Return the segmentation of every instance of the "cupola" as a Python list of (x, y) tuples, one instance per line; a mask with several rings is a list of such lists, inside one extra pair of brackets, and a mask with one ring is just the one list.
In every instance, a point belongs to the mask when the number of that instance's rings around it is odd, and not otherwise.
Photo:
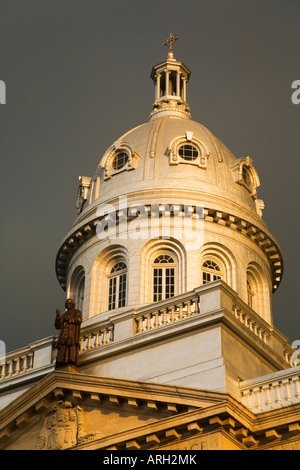
[(185, 118), (191, 118), (190, 111), (186, 98), (186, 88), (191, 72), (183, 63), (176, 60), (173, 51), (173, 45), (178, 38), (171, 33), (169, 38), (164, 45), (168, 45), (169, 49), (168, 55), (166, 60), (152, 67), (151, 78), (155, 85), (155, 100), (153, 106), (153, 110), (150, 116), (150, 120), (167, 115), (173, 115)]

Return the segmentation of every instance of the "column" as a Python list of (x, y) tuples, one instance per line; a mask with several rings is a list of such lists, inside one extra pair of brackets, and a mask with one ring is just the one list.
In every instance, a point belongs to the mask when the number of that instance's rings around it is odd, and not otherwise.
[(186, 100), (186, 78), (183, 77), (183, 90), (182, 97), (185, 102)]
[(166, 81), (166, 85), (165, 94), (166, 96), (169, 95), (169, 77), (170, 71), (168, 70), (166, 70), (165, 75), (166, 73), (166, 78), (165, 76)]
[(160, 81), (161, 75), (159, 74), (157, 74), (156, 89), (156, 101), (159, 100), (160, 96)]
[(176, 83), (176, 94), (178, 97), (181, 96), (180, 93), (180, 75), (181, 75), (180, 71), (177, 72)]

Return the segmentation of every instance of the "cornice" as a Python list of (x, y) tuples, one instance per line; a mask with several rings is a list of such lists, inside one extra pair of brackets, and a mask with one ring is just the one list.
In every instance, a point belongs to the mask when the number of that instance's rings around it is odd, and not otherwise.
[[(242, 234), (246, 237), (251, 240), (260, 248), (267, 258), (272, 272), (272, 279), (273, 293), (277, 290), (282, 279), (284, 266), (281, 250), (275, 239), (271, 236), (269, 232), (258, 225), (231, 213), (220, 211), (214, 208), (208, 207), (204, 207), (204, 221), (222, 225)], [(63, 290), (66, 290), (67, 270), (71, 258), (79, 247), (86, 241), (96, 235), (96, 227), (102, 218), (94, 216), (90, 219), (79, 224), (70, 232), (61, 245), (56, 258), (56, 272), (57, 278)], [(149, 218), (151, 215), (151, 205), (146, 205)], [(127, 215), (127, 221), (133, 220), (133, 217)], [(118, 226), (118, 212), (115, 220)], [(196, 214), (196, 205), (192, 208)], [(124, 222), (124, 214), (122, 214), (122, 219)]]

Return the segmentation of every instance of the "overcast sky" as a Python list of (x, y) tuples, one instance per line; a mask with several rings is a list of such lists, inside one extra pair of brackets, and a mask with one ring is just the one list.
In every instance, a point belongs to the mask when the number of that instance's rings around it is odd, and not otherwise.
[(300, 79), (299, 45), (300, 41), (300, 4), (299, 0), (126, 0), (0, 0), (0, 79), (6, 83), (6, 104), (0, 106), (1, 202), (1, 323), (0, 336), (9, 351), (25, 346), (37, 340), (57, 333), (53, 326), (56, 308), (64, 309), (65, 294), (57, 282), (55, 272), (55, 258), (63, 238), (71, 228), (76, 217), (75, 206), (79, 176), (92, 176), (104, 151), (126, 131), (147, 121), (152, 108), (154, 90), (150, 75), (152, 66), (166, 59), (167, 49), (163, 45), (171, 32), (180, 37), (174, 48), (176, 58), (186, 64), (192, 71), (187, 91), (187, 99), (193, 119), (203, 124), (229, 147), (237, 158), (250, 155), (262, 183), (257, 196), (265, 202), (264, 218), (270, 231), (280, 244), (285, 259), (285, 272), (280, 288), (273, 297), (274, 324), (292, 341), (300, 338), (299, 293), (299, 212), (300, 106), (292, 103), (292, 82)]

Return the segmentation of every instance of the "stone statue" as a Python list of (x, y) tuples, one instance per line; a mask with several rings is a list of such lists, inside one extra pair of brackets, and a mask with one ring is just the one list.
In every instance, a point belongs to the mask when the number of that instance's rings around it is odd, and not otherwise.
[(57, 347), (56, 368), (67, 366), (72, 366), (76, 368), (78, 367), (79, 348), (80, 338), (80, 327), (82, 320), (82, 314), (79, 310), (75, 309), (75, 302), (71, 299), (67, 299), (65, 303), (66, 311), (61, 317), (58, 308), (56, 311), (55, 328), (60, 330), (57, 343)]

